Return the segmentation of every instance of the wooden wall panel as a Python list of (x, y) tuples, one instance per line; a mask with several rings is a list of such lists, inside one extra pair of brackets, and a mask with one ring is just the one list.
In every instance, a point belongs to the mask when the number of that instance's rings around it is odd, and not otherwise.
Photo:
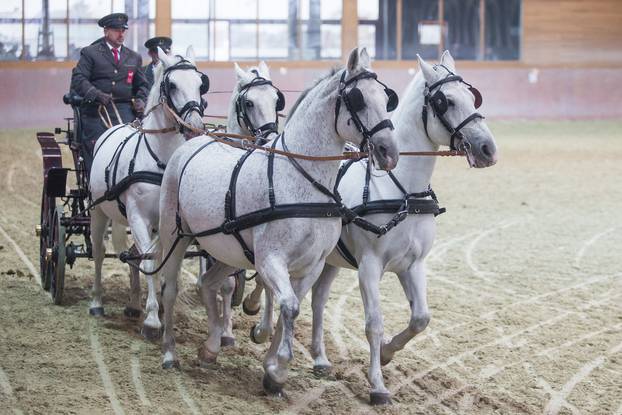
[(622, 63), (622, 0), (523, 0), (523, 36), (522, 61), (529, 64), (546, 63)]

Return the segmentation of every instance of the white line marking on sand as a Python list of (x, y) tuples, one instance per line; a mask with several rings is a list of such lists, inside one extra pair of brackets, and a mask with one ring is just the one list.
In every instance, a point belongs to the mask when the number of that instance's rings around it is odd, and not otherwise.
[(358, 286), (358, 279), (356, 279), (354, 284), (351, 285), (338, 299), (333, 308), (333, 316), (331, 319), (331, 335), (337, 347), (340, 358), (344, 360), (348, 358), (348, 351), (346, 346), (342, 339), (340, 331), (343, 326), (342, 321), (342, 313), (345, 306), (345, 303), (348, 297)]
[(146, 407), (151, 406), (151, 404), (146, 395), (143, 385), (141, 377), (141, 371), (140, 366), (139, 355), (142, 343), (138, 341), (134, 341), (132, 344), (131, 371), (132, 375), (132, 380), (142, 405)]
[[(17, 402), (13, 394), (13, 390), (6, 374), (0, 366), (0, 388), (2, 392), (8, 399), (8, 401), (12, 401)], [(18, 415), (22, 415), (23, 413), (19, 408), (12, 408), (14, 414)]]
[(38, 272), (31, 261), (27, 257), (24, 252), (14, 240), (7, 233), (1, 225), (0, 228), (0, 232), (3, 236), (13, 247), (13, 248), (23, 262), (35, 278), (41, 287), (41, 283)]
[(118, 399), (107, 367), (104, 360), (101, 346), (99, 342), (98, 336), (93, 326), (93, 322), (90, 325), (90, 343), (93, 356), (94, 359), (97, 364), (100, 377), (114, 413), (118, 415), (124, 414), (124, 411)]
[(590, 247), (595, 243), (601, 238), (606, 235), (614, 231), (617, 227), (612, 227), (602, 232), (598, 233), (584, 243), (579, 250), (575, 258), (574, 265), (575, 268), (580, 269), (580, 264), (586, 251)]
[(177, 374), (175, 376), (175, 383), (178, 391), (182, 399), (192, 414), (197, 415), (201, 415), (201, 412), (192, 398), (191, 398), (182, 382), (181, 375)]

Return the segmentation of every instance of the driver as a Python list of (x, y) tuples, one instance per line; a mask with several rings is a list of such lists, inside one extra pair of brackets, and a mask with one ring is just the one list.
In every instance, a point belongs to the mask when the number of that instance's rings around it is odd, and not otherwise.
[(143, 115), (149, 90), (147, 81), (142, 70), (142, 59), (140, 55), (123, 45), (127, 29), (128, 16), (123, 13), (113, 13), (100, 19), (97, 24), (103, 28), (104, 36), (81, 50), (79, 62), (72, 72), (71, 90), (84, 98), (82, 106), (82, 127), (85, 164), (88, 172), (92, 163), (93, 151), (96, 141), (102, 133), (112, 125), (128, 123)]

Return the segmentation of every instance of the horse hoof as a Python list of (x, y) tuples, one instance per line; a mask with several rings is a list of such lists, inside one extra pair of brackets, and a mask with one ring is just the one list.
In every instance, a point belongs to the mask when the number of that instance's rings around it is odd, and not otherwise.
[(142, 313), (142, 311), (141, 310), (130, 307), (125, 307), (124, 312), (125, 317), (129, 319), (134, 320), (139, 319)]
[(163, 362), (162, 367), (163, 369), (167, 370), (171, 369), (175, 369), (179, 370), (180, 368), (180, 364), (178, 360), (175, 360), (171, 361), (167, 361)]
[(253, 325), (250, 330), (250, 334), (249, 335), (252, 342), (256, 344), (261, 344), (257, 339), (255, 336), (255, 329), (257, 326), (258, 325)]
[(103, 317), (104, 315), (104, 308), (102, 307), (93, 307), (89, 309), (89, 313), (91, 316), (98, 317)]
[(380, 405), (389, 405), (391, 404), (390, 393), (372, 392), (370, 394), (370, 401), (371, 405), (377, 406)]
[(263, 388), (266, 395), (279, 398), (284, 398), (283, 385), (273, 381), (267, 373), (265, 373), (263, 379)]
[(314, 365), (313, 368), (313, 372), (314, 376), (320, 378), (324, 378), (328, 377), (331, 373), (332, 369), (332, 367), (327, 365)]
[[(212, 367), (213, 365), (217, 363), (217, 359), (218, 355), (217, 353), (213, 353), (209, 351), (205, 344), (204, 344), (199, 347), (197, 354), (201, 367), (208, 368)], [(221, 340), (222, 342), (222, 337)]]
[(259, 307), (255, 310), (253, 310), (247, 307), (245, 301), (242, 302), (242, 306), (243, 312), (247, 315), (252, 316), (258, 314), (260, 310), (260, 307)]
[(392, 358), (393, 357), (386, 357), (381, 354), (380, 362), (382, 366), (385, 366), (391, 362)]
[(235, 346), (235, 339), (232, 337), (224, 336), (222, 337), (221, 338), (221, 347), (230, 347)]
[(162, 328), (154, 328), (149, 326), (143, 325), (141, 329), (141, 333), (146, 340), (151, 341), (156, 341), (160, 339), (162, 335)]

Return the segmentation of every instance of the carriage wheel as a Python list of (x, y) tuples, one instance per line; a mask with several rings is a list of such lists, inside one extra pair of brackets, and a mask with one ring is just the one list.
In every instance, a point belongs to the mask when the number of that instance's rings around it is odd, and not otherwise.
[(233, 275), (235, 279), (235, 287), (233, 295), (231, 301), (231, 306), (234, 307), (238, 306), (242, 303), (244, 296), (245, 285), (246, 279), (246, 270), (242, 270), (244, 269), (238, 271)]
[(51, 253), (47, 248), (51, 248), (50, 244), (51, 226), (56, 206), (54, 198), (47, 197), (44, 189), (41, 202), (40, 226), (37, 230), (40, 241), (40, 278), (42, 287), (45, 291), (49, 291), (51, 278), (50, 277), (50, 261)]
[(64, 283), (66, 259), (66, 233), (65, 226), (60, 223), (63, 216), (63, 207), (56, 207), (51, 225), (51, 236), (50, 240), (51, 244), (52, 252), (50, 280), (49, 290), (55, 305), (60, 305), (62, 302), (64, 287)]

